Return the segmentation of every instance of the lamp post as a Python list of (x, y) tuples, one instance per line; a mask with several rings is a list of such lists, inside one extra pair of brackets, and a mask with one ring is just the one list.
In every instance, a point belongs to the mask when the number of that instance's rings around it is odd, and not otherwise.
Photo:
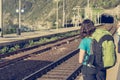
[(17, 30), (17, 35), (21, 35), (21, 13), (25, 12), (23, 11), (25, 10), (21, 9), (21, 0), (19, 0), (19, 9), (16, 9), (16, 11), (19, 15), (19, 26)]
[(2, 38), (3, 36), (3, 8), (2, 3), (3, 5), (3, 0), (0, 0), (0, 34)]
[(17, 30), (17, 35), (21, 35), (21, 0), (19, 0), (19, 10), (18, 8), (19, 12), (18, 10), (19, 16), (19, 28)]

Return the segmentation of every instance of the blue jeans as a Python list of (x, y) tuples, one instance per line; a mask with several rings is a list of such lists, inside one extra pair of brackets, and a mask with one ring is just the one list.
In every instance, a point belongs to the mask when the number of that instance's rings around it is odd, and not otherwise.
[(81, 70), (83, 75), (83, 79), (86, 80), (106, 80), (106, 69), (104, 69), (98, 70), (97, 68), (89, 67), (85, 65), (84, 64)]

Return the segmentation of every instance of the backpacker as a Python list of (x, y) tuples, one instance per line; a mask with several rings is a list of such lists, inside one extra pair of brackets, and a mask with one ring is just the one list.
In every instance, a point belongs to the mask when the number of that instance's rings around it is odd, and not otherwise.
[(89, 60), (88, 64), (91, 64), (100, 68), (109, 68), (115, 65), (116, 61), (116, 52), (115, 47), (114, 40), (112, 36), (109, 32), (105, 30), (98, 29), (93, 33), (92, 38), (93, 39), (91, 45), (91, 52), (88, 62)]

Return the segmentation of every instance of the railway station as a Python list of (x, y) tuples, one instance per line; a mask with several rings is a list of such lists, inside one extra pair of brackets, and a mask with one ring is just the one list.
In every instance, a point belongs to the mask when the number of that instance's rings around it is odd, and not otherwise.
[[(111, 33), (114, 38), (116, 49), (117, 61), (115, 66), (109, 69), (107, 69), (107, 76), (106, 80), (120, 80), (120, 55), (118, 52), (118, 41), (119, 39), (117, 33), (116, 35), (118, 21), (120, 21), (120, 3), (119, 1), (113, 4), (111, 2), (107, 3), (107, 1), (101, 3), (96, 1), (86, 0), (80, 1), (82, 0), (0, 0), (0, 80), (83, 80), (83, 77), (81, 73), (81, 64), (79, 64), (79, 51), (78, 47), (81, 40), (80, 36), (80, 32), (81, 24), (84, 19), (90, 19), (95, 23), (95, 27), (98, 28), (102, 28), (107, 30)], [(109, 4), (112, 4), (112, 6), (109, 6)]]

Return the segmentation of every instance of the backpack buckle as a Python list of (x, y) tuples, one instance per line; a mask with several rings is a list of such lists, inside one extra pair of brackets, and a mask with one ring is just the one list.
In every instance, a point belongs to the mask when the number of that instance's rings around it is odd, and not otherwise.
[(89, 63), (90, 64), (87, 64), (88, 67), (95, 68), (95, 66)]

